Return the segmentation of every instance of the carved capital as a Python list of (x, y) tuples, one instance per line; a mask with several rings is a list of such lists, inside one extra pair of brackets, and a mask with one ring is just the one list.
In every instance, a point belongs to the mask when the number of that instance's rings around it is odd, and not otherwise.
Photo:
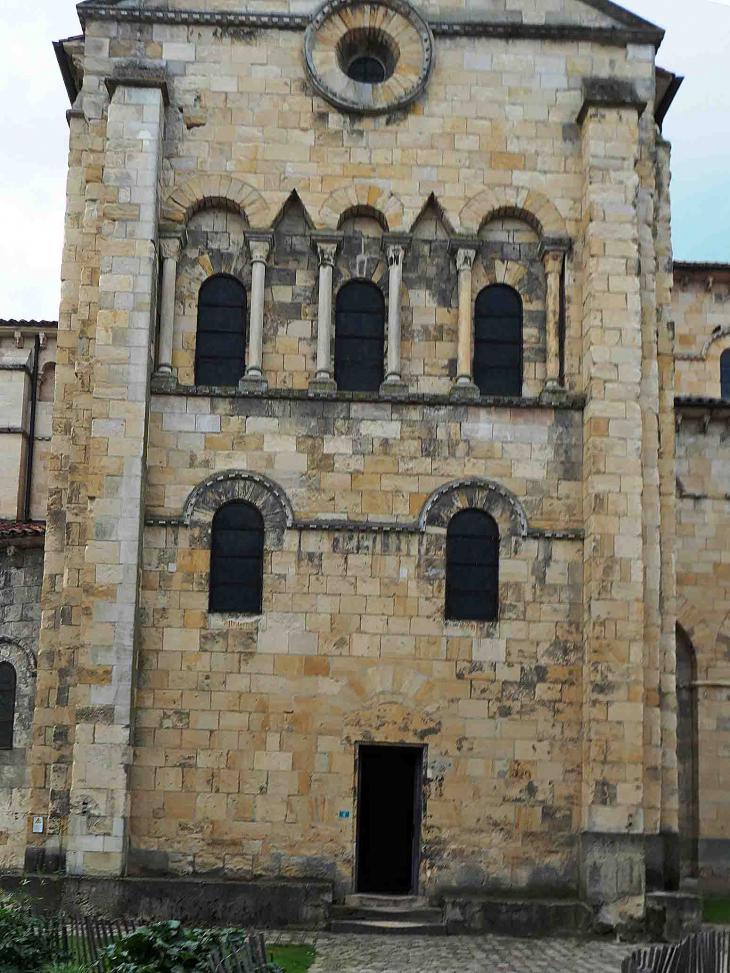
[(460, 248), (456, 250), (456, 266), (458, 271), (471, 271), (476, 255), (476, 250), (468, 248)]
[(173, 260), (176, 264), (179, 260), (182, 249), (182, 239), (179, 237), (161, 237), (159, 242), (161, 255), (163, 260)]
[(270, 241), (260, 240), (251, 240), (249, 243), (249, 247), (252, 263), (266, 263), (271, 249)]
[(559, 251), (545, 251), (542, 255), (543, 266), (546, 275), (553, 273), (560, 273), (563, 265), (564, 253)]
[(402, 265), (405, 253), (405, 248), (401, 245), (392, 245), (387, 247), (387, 260), (389, 267), (397, 267)]
[(320, 267), (325, 266), (334, 266), (336, 259), (339, 243), (332, 243), (316, 242), (316, 249)]

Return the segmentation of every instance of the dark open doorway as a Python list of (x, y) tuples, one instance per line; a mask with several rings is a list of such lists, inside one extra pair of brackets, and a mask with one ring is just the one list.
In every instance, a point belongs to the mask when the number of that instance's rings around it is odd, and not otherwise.
[(382, 745), (360, 745), (359, 750), (357, 854), (357, 891), (361, 893), (404, 895), (417, 894), (421, 824), (423, 748)]
[(697, 665), (695, 651), (689, 638), (681, 627), (677, 625), (676, 636), (677, 724), (677, 758), (679, 801), (679, 815), (678, 819), (680, 862), (680, 883), (688, 879), (696, 879), (698, 870), (699, 804), (698, 724), (696, 682), (697, 678)]

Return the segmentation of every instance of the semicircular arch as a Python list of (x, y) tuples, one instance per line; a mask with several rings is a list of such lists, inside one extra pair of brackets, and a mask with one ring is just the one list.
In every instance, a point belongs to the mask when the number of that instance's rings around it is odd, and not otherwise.
[(460, 215), (461, 232), (476, 235), (488, 222), (501, 217), (509, 217), (522, 220), (534, 229), (541, 238), (552, 236), (567, 237), (567, 228), (564, 220), (554, 203), (547, 197), (538, 191), (525, 188), (509, 187), (496, 187), (484, 190), (469, 200), (462, 209)]
[(294, 520), (293, 509), (284, 489), (274, 481), (260, 474), (238, 469), (231, 469), (217, 472), (202, 482), (192, 490), (183, 508), (183, 520), (187, 526), (209, 525), (217, 511), (224, 505), (232, 501), (245, 501), (258, 509), (263, 518), (266, 529), (282, 531), (292, 525)]
[(315, 221), (317, 228), (337, 230), (346, 213), (351, 216), (367, 210), (365, 214), (376, 218), (386, 232), (401, 229), (404, 225), (404, 207), (399, 197), (390, 191), (375, 185), (360, 184), (337, 189), (328, 196), (320, 208)]
[(514, 494), (496, 482), (485, 478), (477, 477), (470, 477), (449, 482), (436, 489), (425, 502), (418, 519), (419, 529), (424, 531), (430, 526), (446, 528), (453, 516), (461, 510), (470, 509), (481, 509), (493, 517), (500, 529), (500, 535), (508, 534), (513, 536), (526, 537), (529, 527), (527, 515), (523, 506)]
[(186, 226), (192, 216), (204, 209), (218, 207), (240, 214), (249, 226), (266, 227), (271, 221), (268, 204), (262, 194), (256, 188), (230, 176), (200, 175), (171, 189), (164, 198), (161, 208), (161, 217), (163, 221)]

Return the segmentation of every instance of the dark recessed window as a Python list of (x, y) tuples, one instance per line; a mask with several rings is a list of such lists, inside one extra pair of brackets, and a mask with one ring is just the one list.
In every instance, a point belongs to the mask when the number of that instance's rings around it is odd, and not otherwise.
[(9, 662), (1, 662), (0, 667), (0, 749), (13, 749), (13, 735), (17, 679), (15, 669)]
[(469, 509), (456, 514), (451, 520), (447, 531), (446, 552), (446, 618), (454, 620), (489, 621), (497, 619), (499, 603), (499, 532), (497, 524), (490, 515), (481, 510)]
[(352, 61), (348, 67), (347, 74), (353, 80), (363, 83), (378, 84), (385, 80), (385, 67), (379, 60), (371, 56), (364, 55), (356, 58)]
[(338, 293), (336, 305), (335, 334), (335, 361), (334, 376), (339, 390), (347, 391), (377, 391), (384, 379), (384, 331), (385, 311), (383, 295), (375, 285), (367, 282), (355, 281), (344, 286)]
[(218, 275), (208, 279), (202, 286), (199, 293), (199, 300), (195, 366), (195, 385), (236, 386), (244, 374), (246, 330), (246, 293), (244, 287), (235, 278), (225, 275)]
[(720, 361), (721, 395), (722, 399), (730, 399), (730, 348), (721, 354)]
[(521, 298), (513, 288), (505, 285), (492, 285), (483, 289), (477, 297), (475, 311), (473, 378), (482, 395), (520, 396), (522, 392), (522, 337), (523, 311)]
[(212, 525), (212, 536), (209, 611), (214, 612), (240, 612), (259, 614), (262, 610), (264, 533), (263, 519), (257, 508), (245, 502), (234, 501), (220, 508), (214, 517)]

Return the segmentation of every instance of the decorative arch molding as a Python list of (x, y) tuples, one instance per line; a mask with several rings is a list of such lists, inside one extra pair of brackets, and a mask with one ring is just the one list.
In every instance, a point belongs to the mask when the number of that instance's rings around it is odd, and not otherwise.
[(0, 662), (7, 661), (14, 665), (16, 670), (20, 669), (25, 675), (34, 678), (37, 674), (37, 658), (34, 652), (17, 639), (7, 636), (0, 635)]
[(550, 236), (567, 237), (567, 228), (563, 218), (552, 201), (539, 192), (525, 188), (507, 187), (496, 187), (483, 191), (468, 201), (462, 209), (460, 214), (461, 232), (476, 235), (489, 221), (502, 217), (509, 217), (519, 219), (531, 226), (538, 234), (541, 239)]
[(330, 194), (320, 208), (316, 223), (319, 228), (337, 230), (344, 214), (357, 215), (358, 210), (363, 211), (367, 207), (367, 215), (373, 216), (375, 212), (381, 215), (377, 218), (386, 231), (401, 229), (404, 225), (404, 207), (398, 196), (376, 185), (361, 184), (338, 189)]
[[(706, 619), (706, 612), (680, 595), (677, 599), (677, 623), (684, 631), (694, 648), (698, 661), (702, 658), (708, 659), (717, 639)], [(717, 636), (718, 642), (723, 629), (730, 637), (730, 615), (724, 621)]]
[(284, 528), (292, 526), (294, 519), (292, 506), (283, 488), (274, 481), (263, 475), (243, 470), (232, 469), (215, 473), (193, 489), (184, 505), (182, 519), (186, 526), (209, 525), (218, 509), (228, 502), (239, 500), (250, 503), (260, 511), (267, 530), (283, 532)]
[(417, 669), (390, 664), (368, 667), (356, 681), (342, 680), (339, 691), (331, 694), (332, 707), (352, 716), (348, 720), (351, 726), (354, 718), (358, 723), (364, 712), (382, 706), (396, 707), (406, 710), (416, 710), (420, 718), (430, 722), (429, 715), (440, 709), (443, 699), (442, 689), (430, 677)]
[[(701, 360), (707, 360), (712, 345), (723, 339), (730, 339), (730, 325), (726, 325), (717, 328), (706, 340), (700, 353)], [(730, 341), (724, 349), (718, 349), (718, 354), (730, 347)]]
[(223, 175), (200, 175), (170, 190), (163, 201), (161, 209), (161, 219), (166, 222), (185, 226), (194, 214), (206, 208), (218, 207), (240, 214), (249, 225), (266, 227), (271, 222), (268, 203), (257, 189), (234, 178)]
[(494, 481), (479, 477), (471, 477), (452, 481), (436, 489), (426, 501), (419, 516), (418, 525), (421, 531), (425, 531), (429, 526), (446, 528), (452, 517), (462, 509), (480, 509), (490, 514), (496, 521), (502, 534), (502, 528), (507, 528), (507, 533), (513, 536), (527, 537), (529, 527), (527, 515), (520, 501), (508, 490)]

